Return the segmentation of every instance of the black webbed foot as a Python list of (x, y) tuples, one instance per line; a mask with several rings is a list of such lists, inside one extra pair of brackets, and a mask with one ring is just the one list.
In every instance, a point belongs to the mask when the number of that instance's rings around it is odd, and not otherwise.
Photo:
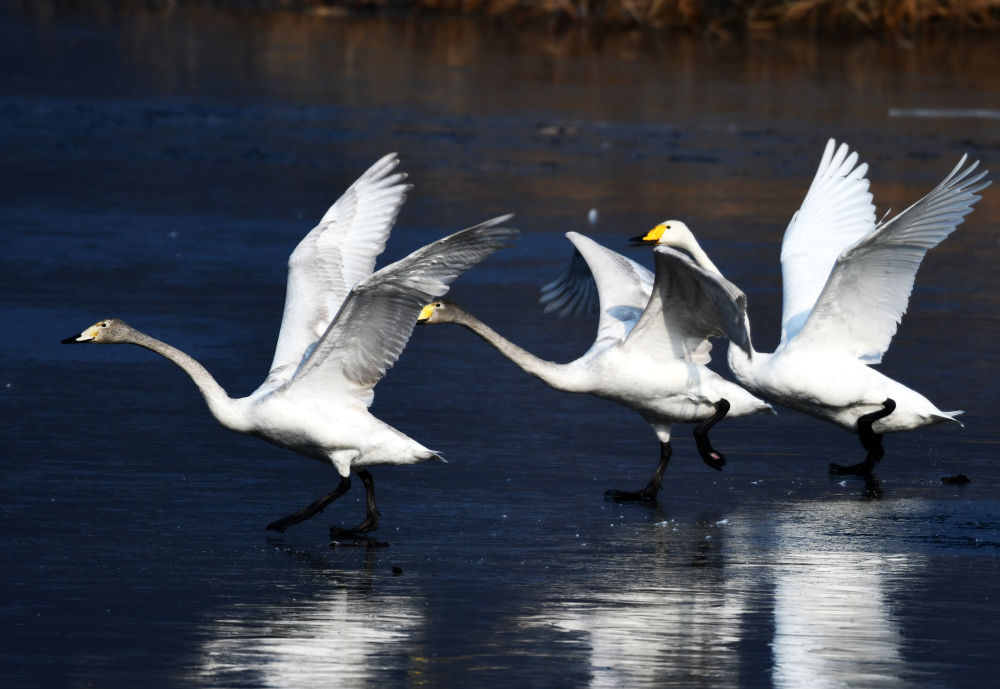
[(388, 543), (377, 541), (366, 535), (377, 530), (380, 513), (376, 506), (374, 491), (374, 482), (369, 470), (361, 469), (356, 472), (364, 484), (366, 495), (366, 517), (362, 522), (352, 529), (346, 529), (339, 527), (330, 527), (331, 545), (365, 545), (369, 547), (376, 547), (387, 546)]
[(883, 497), (883, 491), (880, 481), (871, 476), (867, 476), (865, 479), (865, 487), (862, 493), (862, 497), (873, 499), (879, 499)]
[(703, 448), (699, 445), (698, 449), (705, 464), (718, 471), (722, 470), (726, 463), (725, 456), (715, 450), (706, 441), (706, 446)]
[(971, 483), (971, 479), (964, 474), (961, 473), (954, 476), (949, 476), (941, 477), (941, 482), (946, 485), (966, 485)]
[(344, 547), (363, 546), (367, 548), (384, 547), (388, 547), (390, 543), (383, 541), (379, 541), (365, 533), (339, 527), (331, 527), (330, 531), (331, 547)]
[(852, 465), (842, 465), (835, 463), (828, 464), (828, 472), (830, 475), (843, 476), (847, 475), (858, 476), (871, 476), (871, 469), (867, 467), (867, 461)]
[(268, 524), (266, 528), (267, 530), (282, 533), (290, 526), (291, 526), (300, 520), (292, 520), (292, 514), (287, 517), (276, 520)]
[(377, 510), (373, 513), (368, 515), (365, 520), (353, 528), (331, 527), (330, 532), (331, 538), (354, 539), (363, 539), (368, 537), (367, 534), (376, 530), (378, 525), (377, 517), (378, 513)]
[(831, 475), (848, 475), (866, 477), (871, 477), (873, 469), (884, 454), (884, 449), (880, 446), (870, 451), (864, 461), (853, 465), (842, 465), (835, 463), (829, 463), (828, 470)]
[(623, 491), (616, 489), (610, 489), (605, 492), (604, 496), (606, 500), (614, 502), (628, 502), (655, 501), (658, 491), (654, 492), (645, 489), (638, 491)]
[(281, 533), (291, 526), (309, 519), (321, 511), (328, 505), (340, 497), (349, 490), (351, 483), (350, 476), (342, 478), (337, 488), (333, 491), (300, 510), (281, 519), (276, 520), (267, 525), (267, 529)]
[(626, 502), (655, 501), (661, 487), (663, 475), (671, 458), (672, 449), (669, 442), (661, 442), (660, 455), (660, 460), (647, 485), (639, 491), (622, 491), (615, 489), (609, 489), (604, 493), (605, 500), (616, 502)]
[(694, 436), (699, 453), (706, 465), (720, 472), (726, 463), (724, 455), (713, 448), (708, 436), (708, 432), (714, 425), (728, 414), (731, 404), (724, 398), (715, 403), (716, 413), (694, 429)]
[(331, 545), (364, 545), (368, 547), (386, 547), (388, 543), (376, 540), (366, 535), (378, 529), (378, 519), (380, 514), (376, 506), (374, 491), (374, 483), (371, 474), (366, 469), (362, 469), (357, 472), (365, 487), (366, 493), (366, 517), (362, 522), (352, 529), (346, 529), (339, 527), (330, 527)]
[(875, 422), (888, 416), (897, 408), (894, 399), (888, 398), (883, 403), (883, 409), (860, 416), (857, 422), (857, 428), (860, 441), (867, 454), (866, 459), (860, 463), (846, 466), (832, 463), (828, 466), (829, 473), (836, 475), (853, 475), (869, 477), (877, 463), (881, 460), (885, 453), (882, 443), (882, 434), (875, 433), (872, 427)]

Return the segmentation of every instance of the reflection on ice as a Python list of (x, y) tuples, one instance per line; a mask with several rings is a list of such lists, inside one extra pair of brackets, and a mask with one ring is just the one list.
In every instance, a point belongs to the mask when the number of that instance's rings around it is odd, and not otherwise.
[(311, 598), (289, 600), (268, 606), (235, 606), (211, 623), (197, 671), (198, 679), (212, 686), (244, 685), (293, 688), (332, 687), (342, 688), (376, 686), (381, 675), (408, 673), (424, 628), (423, 612), (411, 598), (395, 595), (378, 595), (363, 587), (341, 587)]
[(584, 602), (567, 602), (533, 619), (534, 623), (546, 623), (560, 630), (577, 634), (588, 651), (591, 676), (589, 686), (595, 688), (661, 686), (666, 683), (688, 686), (738, 687), (738, 644), (742, 601), (735, 596), (727, 600), (716, 600), (710, 591), (695, 592), (679, 590), (634, 589), (620, 594), (610, 594), (602, 599)]
[[(611, 578), (618, 579), (607, 592), (590, 591), (586, 598), (550, 601), (539, 613), (526, 619), (526, 624), (548, 626), (571, 635), (589, 661), (591, 688), (672, 686), (725, 688), (740, 686), (740, 648), (742, 621), (749, 600), (742, 580), (728, 575), (706, 552), (705, 543), (727, 540), (738, 531), (727, 524), (724, 537), (717, 528), (703, 526), (682, 530), (684, 542), (675, 548), (665, 546), (656, 554), (643, 553), (617, 565)], [(633, 570), (622, 577), (623, 570)]]
[(775, 625), (772, 646), (774, 657), (773, 683), (775, 687), (791, 689), (808, 686), (820, 689), (845, 686), (845, 680), (866, 687), (899, 686), (904, 665), (900, 650), (901, 634), (893, 618), (885, 587), (885, 576), (909, 566), (904, 556), (884, 556), (861, 552), (814, 552), (797, 554), (795, 564), (785, 566), (775, 575)]
[(652, 687), (671, 686), (724, 688), (769, 684), (780, 689), (851, 687), (875, 688), (913, 686), (912, 667), (906, 664), (898, 615), (893, 608), (897, 582), (911, 581), (923, 564), (919, 555), (894, 553), (894, 517), (920, 506), (898, 502), (802, 501), (773, 514), (736, 515), (709, 525), (680, 528), (681, 542), (661, 543), (656, 554), (645, 553), (616, 563), (605, 578), (574, 588), (543, 603), (527, 624), (548, 626), (566, 634), (566, 643), (583, 656), (590, 669), (590, 687)]
[[(811, 519), (788, 518), (776, 526), (779, 551), (789, 554), (789, 561), (774, 565), (773, 686), (784, 689), (806, 686), (821, 688), (850, 686), (883, 687), (902, 686), (905, 665), (901, 650), (902, 636), (892, 610), (890, 581), (921, 566), (919, 556), (880, 552), (879, 544), (892, 548), (891, 534), (846, 535), (831, 525), (856, 523), (867, 516), (873, 525), (891, 529), (879, 510), (866, 516), (857, 503), (827, 502), (808, 506)], [(808, 550), (800, 549), (807, 542)], [(867, 545), (869, 550), (856, 549)]]

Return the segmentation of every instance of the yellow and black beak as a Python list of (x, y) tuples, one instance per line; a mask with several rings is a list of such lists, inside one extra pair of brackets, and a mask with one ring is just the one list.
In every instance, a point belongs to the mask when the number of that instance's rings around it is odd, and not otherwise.
[(432, 303), (424, 306), (420, 312), (417, 319), (417, 324), (425, 323), (429, 320), (434, 310), (434, 304)]
[(661, 224), (655, 227), (645, 234), (630, 238), (630, 243), (632, 247), (639, 246), (654, 245), (658, 243), (665, 230), (665, 226)]

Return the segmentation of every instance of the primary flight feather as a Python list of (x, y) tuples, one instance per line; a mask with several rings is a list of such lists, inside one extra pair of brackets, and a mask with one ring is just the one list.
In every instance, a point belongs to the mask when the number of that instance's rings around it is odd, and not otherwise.
[(503, 225), (511, 216), (498, 217), (432, 243), (372, 273), (409, 187), (395, 170), (398, 161), (394, 153), (379, 160), (350, 187), (297, 246), (290, 258), (285, 308), (272, 367), (264, 383), (247, 397), (231, 399), (200, 363), (179, 350), (137, 330), (118, 319), (104, 319), (63, 343), (135, 344), (154, 351), (179, 365), (197, 385), (214, 417), (227, 429), (252, 435), (335, 467), (341, 479), (335, 490), (298, 511), (267, 526), (280, 532), (313, 516), (350, 489), (352, 471), (361, 478), (366, 490), (367, 517), (356, 528), (336, 531), (338, 535), (358, 536), (376, 530), (378, 521), (373, 479), (366, 467), (379, 464), (409, 464), (438, 458), (437, 454), (369, 413), (374, 387), (403, 352), (423, 303), (447, 292), (451, 283), (462, 273), (512, 241), (518, 232)]
[[(831, 473), (869, 475), (884, 453), (882, 435), (957, 419), (958, 411), (942, 411), (921, 394), (870, 367), (882, 360), (908, 304), (916, 273), (926, 253), (953, 232), (964, 219), (987, 186), (986, 171), (976, 172), (978, 161), (968, 164), (965, 155), (943, 181), (924, 197), (889, 220), (877, 223), (865, 166), (847, 146), (830, 140), (802, 206), (792, 217), (782, 243), (783, 304), (781, 341), (773, 354), (729, 348), (729, 365), (740, 384), (766, 399), (831, 422), (858, 434), (867, 457), (861, 463), (845, 466), (831, 462)], [(705, 268), (719, 274), (684, 222), (673, 220), (660, 223), (643, 238), (646, 243), (673, 246), (687, 251)]]

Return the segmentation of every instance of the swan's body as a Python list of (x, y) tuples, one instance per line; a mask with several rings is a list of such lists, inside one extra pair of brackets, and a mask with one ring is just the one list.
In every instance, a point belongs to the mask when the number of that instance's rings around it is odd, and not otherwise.
[[(752, 352), (752, 356), (730, 346), (728, 362), (739, 383), (775, 404), (790, 407), (858, 433), (868, 454), (864, 462), (847, 467), (831, 463), (833, 473), (869, 474), (884, 453), (881, 434), (907, 430), (955, 419), (961, 412), (940, 410), (924, 396), (870, 367), (880, 362), (907, 307), (915, 275), (926, 252), (950, 234), (964, 218), (989, 182), (982, 181), (986, 171), (973, 175), (977, 162), (965, 166), (965, 157), (933, 191), (892, 219), (877, 223), (864, 164), (857, 165), (858, 155), (830, 140), (804, 202), (788, 226), (782, 243), (783, 301), (781, 341), (773, 353)], [(658, 225), (639, 241), (686, 249), (704, 268), (717, 272), (684, 222), (670, 220)]]
[(402, 353), (423, 303), (447, 291), (453, 279), (513, 239), (517, 231), (498, 226), (510, 216), (497, 218), (432, 243), (373, 273), (374, 261), (383, 248), (409, 187), (401, 183), (405, 175), (393, 172), (399, 161), (392, 154), (380, 160), (353, 184), (300, 243), (290, 257), (286, 303), (272, 367), (262, 386), (245, 398), (231, 399), (202, 365), (188, 355), (115, 319), (103, 320), (63, 343), (134, 344), (152, 350), (180, 366), (194, 380), (213, 416), (227, 429), (252, 435), (334, 467), (342, 478), (336, 490), (308, 507), (267, 527), (279, 531), (312, 516), (349, 489), (351, 471), (357, 472), (366, 486), (368, 517), (351, 533), (365, 533), (378, 527), (372, 479), (365, 467), (381, 464), (403, 465), (439, 458), (436, 453), (370, 414), (374, 386)]
[(725, 459), (710, 446), (707, 431), (726, 414), (737, 416), (771, 411), (770, 406), (704, 366), (710, 361), (708, 337), (725, 335), (741, 343), (749, 342), (743, 328), (745, 299), (742, 293), (722, 277), (706, 272), (680, 253), (664, 247), (656, 249), (656, 279), (645, 268), (573, 231), (567, 236), (578, 252), (571, 271), (581, 271), (578, 261), (585, 261), (595, 280), (601, 307), (597, 340), (582, 357), (564, 364), (542, 360), (507, 340), (453, 303), (441, 300), (428, 305), (420, 315), (420, 323), (452, 322), (465, 326), (488, 342), (515, 364), (557, 390), (589, 394), (617, 402), (641, 414), (657, 434), (661, 444), (661, 461), (648, 486), (638, 493), (609, 492), (615, 499), (652, 499), (657, 495), (670, 453), (671, 426), (679, 422), (701, 423), (695, 433), (702, 459), (719, 470)]
[(759, 354), (760, 361), (750, 361), (738, 355), (731, 356), (730, 365), (737, 380), (756, 393), (778, 405), (796, 409), (818, 418), (829, 421), (851, 432), (857, 432), (859, 417), (882, 409), (886, 399), (892, 399), (896, 406), (892, 413), (873, 422), (873, 431), (880, 434), (909, 430), (945, 421), (955, 421), (960, 411), (942, 411), (923, 395), (857, 360), (838, 352), (791, 350), (752, 354), (755, 360)]

